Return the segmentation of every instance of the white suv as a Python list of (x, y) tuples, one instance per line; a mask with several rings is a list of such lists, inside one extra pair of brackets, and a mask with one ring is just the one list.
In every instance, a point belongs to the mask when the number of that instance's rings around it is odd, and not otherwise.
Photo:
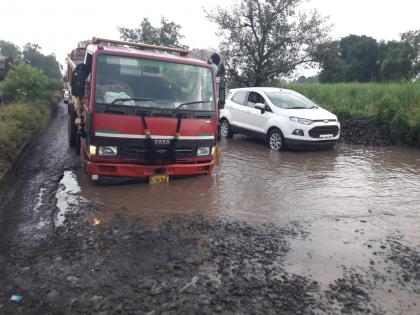
[(340, 125), (337, 116), (320, 107), (310, 100), (297, 92), (291, 90), (276, 88), (259, 88), (251, 88), (231, 89), (226, 99), (225, 108), (221, 110), (220, 116), (221, 136), (231, 138), (236, 133), (260, 137), (266, 140), (268, 146), (272, 149), (277, 151), (286, 148), (300, 148), (304, 147), (315, 148), (332, 148), (340, 135)]

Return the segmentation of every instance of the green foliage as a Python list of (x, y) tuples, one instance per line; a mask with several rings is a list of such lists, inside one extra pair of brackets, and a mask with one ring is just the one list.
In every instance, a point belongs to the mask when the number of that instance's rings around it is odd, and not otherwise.
[(29, 65), (20, 64), (14, 66), (7, 74), (4, 81), (0, 85), (0, 94), (4, 100), (11, 102), (44, 103), (48, 100), (47, 103), (49, 103), (51, 88), (57, 88), (57, 83), (48, 78), (42, 71)]
[(0, 90), (2, 97), (9, 101), (13, 101), (17, 104), (12, 104), (0, 106), (0, 173), (13, 161), (22, 145), (32, 137), (34, 132), (38, 127), (46, 124), (48, 120), (53, 106), (61, 97), (61, 85), (59, 81), (50, 79), (39, 69), (26, 65), (21, 64), (16, 66), (8, 72), (6, 78), (0, 85)]
[(320, 75), (321, 82), (364, 82), (377, 81), (379, 74), (379, 66), (378, 61), (380, 57), (380, 50), (379, 45), (375, 39), (365, 36), (350, 35), (339, 40), (331, 43), (325, 49), (323, 53), (320, 57), (323, 70)]
[(0, 55), (5, 56), (3, 57), (11, 58), (15, 60), (16, 60), (20, 59), (21, 55), (21, 53), (19, 47), (12, 43), (7, 41), (1, 40), (0, 41)]
[(120, 34), (121, 39), (131, 42), (138, 42), (147, 44), (178, 48), (182, 48), (186, 49), (188, 47), (180, 43), (183, 37), (180, 33), (181, 29), (181, 26), (177, 24), (162, 17), (160, 27), (154, 27), (146, 17), (141, 22), (139, 28), (133, 29), (122, 27), (117, 27)]
[(376, 120), (378, 126), (388, 133), (394, 141), (403, 143), (420, 145), (420, 83), (372, 83), (362, 84), (358, 83), (324, 84), (303, 84), (295, 83), (293, 84), (284, 84), (280, 87), (296, 90), (314, 101), (321, 106), (335, 113), (341, 119), (356, 117), (367, 117)]
[(11, 163), (16, 156), (22, 144), (29, 140), (37, 128), (42, 125), (45, 125), (48, 120), (50, 110), (46, 105), (35, 107), (29, 105), (17, 104), (19, 105), (12, 104), (14, 105), (0, 106), (0, 173)]
[(231, 81), (236, 81), (235, 85), (260, 86), (274, 79), (288, 75), (300, 64), (317, 61), (317, 50), (326, 40), (329, 29), (324, 20), (316, 11), (308, 12), (301, 12), (301, 8), (304, 3), (304, 0), (247, 0), (241, 1), (237, 0), (231, 8), (217, 7), (214, 12), (207, 13), (207, 18), (218, 25), (222, 39), (221, 51), (227, 65), (227, 71)]
[[(18, 153), (23, 144), (31, 138), (34, 132), (38, 127), (46, 124), (48, 120), (53, 106), (61, 97), (61, 84), (58, 79), (62, 77), (60, 73), (57, 80), (54, 70), (59, 70), (58, 64), (53, 56), (45, 56), (38, 52), (39, 46), (30, 44), (25, 46), (24, 54), (26, 58), (32, 58), (32, 65), (20, 64), (14, 65), (7, 73), (4, 79), (0, 84), (0, 98), (10, 104), (0, 106), (0, 174), (11, 163)], [(52, 71), (47, 74), (39, 68), (44, 68)]]
[(23, 58), (33, 66), (43, 70), (45, 74), (49, 77), (54, 79), (61, 80), (62, 77), (60, 69), (60, 65), (57, 61), (54, 55), (45, 55), (40, 52), (41, 48), (38, 44), (27, 43), (24, 47), (23, 52)]
[(320, 75), (320, 81), (326, 83), (349, 82), (370, 82), (375, 81), (380, 82), (409, 80), (415, 78), (420, 72), (420, 30), (403, 33), (400, 41), (391, 41), (378, 43), (373, 37), (351, 35), (343, 38), (339, 41), (334, 41), (321, 46), (318, 52), (318, 58), (323, 69)]

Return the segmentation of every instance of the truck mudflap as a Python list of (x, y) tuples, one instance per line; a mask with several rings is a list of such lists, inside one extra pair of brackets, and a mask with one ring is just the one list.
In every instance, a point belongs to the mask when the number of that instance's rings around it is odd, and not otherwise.
[(156, 175), (183, 176), (205, 174), (211, 174), (214, 167), (214, 160), (207, 162), (192, 164), (178, 164), (156, 165), (121, 164), (119, 163), (110, 163), (92, 162), (88, 161), (86, 164), (86, 172), (91, 175), (117, 177), (134, 177), (132, 178), (148, 177)]

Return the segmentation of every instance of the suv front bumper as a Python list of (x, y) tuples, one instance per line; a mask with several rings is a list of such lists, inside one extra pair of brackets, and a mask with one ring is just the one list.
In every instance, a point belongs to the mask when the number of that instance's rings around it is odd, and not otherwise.
[(292, 149), (298, 150), (307, 149), (332, 149), (335, 145), (337, 141), (337, 139), (331, 140), (301, 140), (295, 139), (285, 138), (285, 144), (287, 148)]

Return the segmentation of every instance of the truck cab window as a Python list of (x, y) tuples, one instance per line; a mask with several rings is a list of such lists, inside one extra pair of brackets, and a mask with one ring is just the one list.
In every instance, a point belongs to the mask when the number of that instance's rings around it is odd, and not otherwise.
[[(203, 110), (210, 111), (215, 110), (215, 102), (213, 94), (213, 79), (211, 69), (203, 67), (166, 62), (153, 60), (105, 55), (99, 55), (97, 63), (97, 79), (95, 91), (95, 101), (103, 104), (128, 105), (144, 107), (154, 107), (170, 109), (176, 108), (184, 103), (193, 102), (202, 102), (186, 107), (182, 108), (186, 110)], [(119, 99), (123, 99), (124, 101), (113, 102)]]

